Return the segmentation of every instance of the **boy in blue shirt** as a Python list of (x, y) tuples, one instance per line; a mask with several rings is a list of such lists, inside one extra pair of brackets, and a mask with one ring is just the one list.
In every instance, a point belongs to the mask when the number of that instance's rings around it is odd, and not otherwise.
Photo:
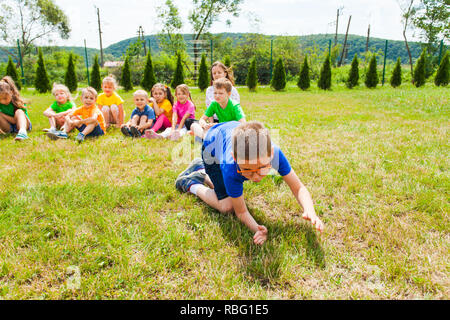
[(283, 153), (276, 145), (272, 144), (268, 130), (260, 123), (255, 121), (242, 124), (234, 121), (214, 125), (207, 133), (203, 143), (202, 152), (202, 159), (198, 158), (194, 160), (188, 168), (179, 175), (176, 181), (176, 186), (180, 191), (193, 193), (210, 206), (223, 213), (234, 212), (240, 221), (255, 233), (253, 239), (255, 244), (262, 244), (266, 241), (268, 232), (266, 227), (258, 224), (250, 214), (245, 203), (243, 193), (243, 184), (247, 179), (258, 183), (270, 172), (271, 168), (276, 169), (290, 188), (297, 201), (304, 208), (303, 218), (310, 221), (317, 230), (323, 231), (324, 225), (315, 212), (311, 196), (294, 171)]
[(155, 113), (153, 109), (147, 105), (148, 101), (148, 93), (144, 90), (137, 90), (133, 95), (136, 108), (132, 112), (130, 119), (127, 123), (122, 125), (121, 128), (122, 133), (126, 136), (136, 137), (141, 137), (145, 130), (151, 128), (155, 119)]

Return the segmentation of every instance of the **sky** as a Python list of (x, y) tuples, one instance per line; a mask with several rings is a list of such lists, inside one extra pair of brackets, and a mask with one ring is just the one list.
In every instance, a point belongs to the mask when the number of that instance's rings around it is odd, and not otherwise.
[[(339, 18), (339, 33), (345, 34), (350, 14), (352, 16), (349, 33), (366, 36), (369, 23), (371, 27), (371, 37), (384, 38), (394, 40), (403, 40), (402, 32), (401, 13), (397, 0), (243, 0), (239, 17), (234, 17), (225, 13), (210, 29), (211, 33), (230, 32), (257, 32), (269, 35), (296, 35), (321, 34), (334, 34), (337, 9), (343, 7), (342, 14)], [(69, 40), (57, 40), (55, 44), (71, 46), (83, 46), (85, 38), (88, 47), (99, 48), (98, 24), (97, 19), (96, 6), (100, 9), (104, 48), (112, 44), (128, 38), (137, 36), (138, 27), (142, 26), (146, 35), (155, 34), (161, 29), (161, 25), (157, 18), (156, 8), (164, 4), (165, 0), (54, 0), (56, 4), (65, 11), (69, 18), (72, 31)], [(186, 0), (173, 0), (180, 12), (180, 16), (183, 21), (183, 33), (193, 33), (187, 18), (192, 7), (192, 1)], [(408, 40), (419, 40), (418, 35), (409, 31)], [(232, 21), (230, 27), (225, 23), (228, 18)]]

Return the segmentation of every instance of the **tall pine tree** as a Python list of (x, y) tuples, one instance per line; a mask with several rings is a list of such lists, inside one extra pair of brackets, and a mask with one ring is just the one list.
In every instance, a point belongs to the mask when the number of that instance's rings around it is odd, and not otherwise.
[(331, 87), (331, 82), (332, 78), (331, 67), (330, 55), (328, 54), (324, 62), (320, 72), (318, 83), (318, 87), (321, 89), (325, 90), (329, 90)]
[(11, 56), (9, 56), (8, 62), (6, 70), (6, 76), (10, 76), (14, 81), (18, 89), (21, 90), (21, 83), (20, 83), (18, 75), (17, 70), (12, 60)]
[(392, 75), (390, 81), (391, 86), (395, 88), (400, 86), (402, 82), (402, 78), (401, 61), (399, 57), (393, 70)]
[(224, 61), (224, 65), (229, 68), (231, 67), (231, 62), (230, 57), (228, 54), (226, 57), (225, 55)]
[(64, 82), (67, 87), (71, 92), (75, 92), (77, 89), (77, 78), (74, 65), (73, 59), (73, 55), (71, 52), (69, 55), (67, 69), (65, 75)]
[(179, 52), (177, 55), (177, 63), (176, 68), (173, 79), (171, 83), (171, 87), (174, 89), (179, 85), (184, 83), (183, 66), (182, 67), (181, 55)]
[(446, 52), (441, 62), (436, 74), (435, 79), (434, 81), (436, 86), (447, 86), (449, 83), (449, 73), (450, 71), (449, 54), (450, 53)]
[(300, 89), (305, 90), (307, 90), (310, 86), (310, 72), (308, 62), (306, 54), (304, 60), (302, 67), (301, 68), (301, 69), (297, 85)]
[(98, 55), (96, 55), (94, 59), (94, 63), (92, 68), (90, 80), (90, 86), (94, 88), (98, 92), (100, 92), (102, 83), (100, 73), (100, 67), (98, 59)]
[(40, 93), (45, 93), (50, 91), (51, 90), (50, 83), (46, 69), (43, 57), (42, 51), (39, 47), (38, 55), (38, 59), (35, 78), (35, 86), (36, 90)]
[(258, 83), (257, 71), (256, 64), (256, 59), (255, 57), (251, 60), (250, 64), (250, 68), (249, 66), (246, 82), (247, 86), (248, 87), (250, 91), (255, 91)]
[(202, 54), (201, 62), (200, 64), (199, 71), (198, 86), (201, 91), (203, 91), (208, 88), (209, 84), (209, 77), (208, 70), (206, 62), (206, 58), (205, 54)]
[(420, 87), (424, 85), (426, 80), (426, 69), (425, 71), (426, 63), (426, 50), (424, 49), (416, 64), (413, 75), (413, 82), (416, 87)]
[(126, 56), (124, 64), (122, 70), (122, 74), (120, 83), (123, 87), (125, 91), (131, 91), (133, 88), (131, 76), (131, 72), (129, 58), (130, 57)]
[(273, 76), (271, 84), (271, 87), (277, 91), (283, 90), (286, 86), (286, 73), (284, 65), (282, 58), (279, 58), (276, 63), (274, 69)]
[(352, 88), (356, 86), (358, 86), (359, 80), (359, 63), (358, 58), (356, 53), (351, 64), (351, 69), (350, 69), (348, 78), (346, 83), (347, 87), (351, 89)]
[(369, 63), (369, 67), (365, 78), (365, 84), (367, 88), (375, 88), (377, 85), (379, 81), (377, 70), (377, 62), (376, 57), (377, 56), (373, 55)]
[(149, 50), (144, 71), (144, 76), (142, 80), (141, 85), (145, 90), (150, 91), (156, 83), (156, 78), (154, 72), (151, 55), (150, 50)]

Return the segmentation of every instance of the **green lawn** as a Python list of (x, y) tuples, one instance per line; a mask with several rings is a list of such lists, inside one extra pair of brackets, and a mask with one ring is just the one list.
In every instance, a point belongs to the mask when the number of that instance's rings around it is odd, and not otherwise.
[[(320, 236), (301, 217), (301, 209), (284, 183), (277, 177), (268, 177), (258, 184), (245, 183), (247, 203), (256, 220), (269, 228), (269, 238), (265, 245), (260, 248), (252, 244), (252, 234), (231, 215), (223, 215), (209, 208), (193, 196), (179, 193), (174, 186), (175, 177), (187, 166), (175, 157), (174, 148), (182, 144), (170, 141), (130, 140), (114, 128), (106, 136), (77, 145), (73, 134), (68, 141), (50, 141), (41, 131), (49, 125), (42, 113), (53, 100), (51, 95), (36, 95), (29, 91), (23, 95), (31, 101), (30, 116), (33, 126), (30, 140), (18, 143), (10, 136), (0, 138), (0, 298), (7, 299), (413, 299), (449, 299), (450, 282), (449, 249), (449, 140), (450, 92), (448, 88), (428, 87), (417, 89), (407, 85), (399, 89), (379, 88), (374, 90), (337, 88), (329, 92), (317, 91), (301, 92), (295, 87), (279, 94), (263, 87), (256, 94), (240, 87), (241, 101), (248, 120), (260, 120), (272, 129), (279, 129), (279, 143), (303, 182), (311, 192), (318, 214), (325, 223), (325, 230)], [(193, 96), (198, 106), (197, 119), (204, 109), (204, 94), (194, 89)], [(126, 101), (125, 108), (129, 118), (132, 108), (132, 93), (119, 92)], [(187, 138), (184, 146), (199, 148)]]

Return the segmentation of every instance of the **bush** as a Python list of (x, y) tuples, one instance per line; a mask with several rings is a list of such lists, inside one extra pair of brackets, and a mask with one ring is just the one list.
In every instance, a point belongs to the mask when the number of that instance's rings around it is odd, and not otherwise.
[(376, 57), (377, 56), (373, 55), (369, 63), (369, 67), (365, 78), (365, 84), (367, 88), (375, 88), (377, 85), (379, 81), (377, 70), (377, 62)]
[(228, 55), (224, 57), (224, 62), (223, 62), (225, 66), (230, 67), (231, 67), (231, 63), (230, 56)]
[(77, 77), (75, 72), (75, 68), (73, 60), (73, 56), (71, 52), (69, 55), (67, 69), (66, 74), (65, 72), (64, 82), (67, 87), (71, 92), (75, 92), (77, 89)]
[(14, 81), (18, 89), (21, 90), (21, 83), (18, 76), (17, 70), (12, 60), (11, 56), (9, 56), (8, 63), (6, 69), (6, 76), (10, 76)]
[(99, 92), (101, 91), (101, 86), (102, 82), (101, 81), (100, 70), (100, 66), (98, 60), (98, 55), (96, 55), (94, 59), (94, 63), (92, 68), (90, 80), (90, 86)]
[(36, 90), (40, 93), (45, 93), (50, 91), (51, 90), (50, 83), (45, 66), (44, 60), (43, 57), (42, 51), (39, 47), (38, 58), (35, 80), (35, 86)]
[(450, 66), (449, 59), (449, 54), (447, 51), (446, 53), (441, 61), (440, 65), (437, 71), (434, 82), (436, 86), (447, 86), (449, 82), (449, 75), (450, 71), (449, 70)]
[(416, 64), (413, 74), (413, 83), (416, 87), (420, 87), (424, 85), (426, 80), (426, 72), (425, 68), (426, 62), (426, 52), (424, 49)]
[(325, 90), (329, 90), (331, 87), (331, 66), (330, 55), (328, 54), (325, 60), (321, 69), (319, 78), (318, 83), (318, 87), (321, 89)]
[(310, 86), (310, 71), (308, 63), (307, 57), (305, 54), (304, 62), (301, 68), (301, 69), (297, 85), (300, 89), (305, 90), (309, 88)]
[(358, 68), (359, 63), (358, 58), (356, 53), (351, 64), (351, 68), (349, 74), (348, 79), (346, 83), (347, 87), (351, 89), (352, 88), (356, 86), (358, 86), (359, 80), (359, 66)]
[(120, 83), (123, 87), (125, 91), (130, 91), (134, 88), (133, 87), (131, 76), (131, 72), (129, 59), (128, 55), (125, 59), (125, 61), (122, 70), (122, 75)]
[(141, 85), (145, 90), (150, 91), (155, 83), (157, 82), (156, 79), (153, 67), (152, 59), (150, 50), (149, 50), (144, 71), (144, 75), (142, 80)]
[(273, 77), (271, 83), (271, 87), (277, 91), (279, 91), (285, 88), (286, 86), (286, 73), (282, 58), (279, 58), (276, 63), (274, 68)]
[(201, 62), (200, 64), (199, 71), (198, 86), (201, 91), (203, 91), (209, 87), (209, 79), (208, 68), (206, 62), (206, 58), (205, 54), (202, 54)]
[(392, 73), (392, 75), (390, 81), (391, 86), (395, 88), (401, 85), (402, 81), (401, 61), (398, 57), (397, 62)]
[(171, 83), (171, 87), (174, 89), (179, 85), (184, 83), (183, 67), (182, 65), (181, 56), (179, 52), (177, 55), (177, 62), (175, 71), (172, 82)]
[(246, 84), (250, 91), (255, 91), (258, 83), (257, 73), (256, 60), (254, 57), (251, 61), (247, 77)]

